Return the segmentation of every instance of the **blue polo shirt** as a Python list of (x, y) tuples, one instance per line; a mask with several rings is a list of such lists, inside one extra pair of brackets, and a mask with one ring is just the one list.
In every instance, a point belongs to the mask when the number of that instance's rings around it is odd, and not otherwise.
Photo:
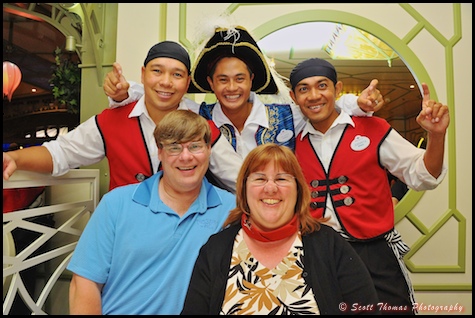
[(102, 313), (106, 314), (167, 315), (180, 314), (184, 301), (194, 265), (200, 249), (211, 235), (220, 231), (229, 211), (235, 207), (235, 195), (214, 186), (204, 178), (200, 194), (185, 214), (181, 217), (164, 204), (158, 196), (158, 185), (162, 170), (143, 182), (116, 188), (104, 195), (82, 233), (67, 269), (82, 277), (104, 285), (102, 293)]

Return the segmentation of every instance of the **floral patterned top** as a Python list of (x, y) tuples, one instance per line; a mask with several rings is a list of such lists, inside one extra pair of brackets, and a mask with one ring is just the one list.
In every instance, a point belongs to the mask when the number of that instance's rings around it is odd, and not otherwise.
[(250, 252), (243, 238), (243, 230), (241, 229), (235, 239), (226, 290), (221, 312), (222, 315), (238, 314), (247, 315), (259, 314), (264, 315), (287, 315), (320, 314), (313, 292), (302, 277), (303, 265), (302, 259), (303, 255), (303, 246), (300, 233), (296, 238), (289, 252), (274, 269), (267, 268), (258, 262)]

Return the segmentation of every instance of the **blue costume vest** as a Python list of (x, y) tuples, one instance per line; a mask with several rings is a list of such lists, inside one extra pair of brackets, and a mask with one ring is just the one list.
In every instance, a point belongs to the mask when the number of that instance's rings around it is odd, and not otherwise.
[[(292, 108), (287, 104), (265, 104), (266, 112), (269, 124), (269, 128), (267, 128), (260, 126), (255, 134), (255, 138), (258, 145), (269, 143), (274, 143), (286, 146), (293, 150), (295, 149), (295, 128), (294, 126)], [(233, 126), (229, 124), (223, 124), (219, 129), (236, 151), (236, 145), (235, 130)], [(209, 120), (212, 120), (212, 114), (215, 104), (207, 104), (204, 101), (200, 106), (199, 114)]]

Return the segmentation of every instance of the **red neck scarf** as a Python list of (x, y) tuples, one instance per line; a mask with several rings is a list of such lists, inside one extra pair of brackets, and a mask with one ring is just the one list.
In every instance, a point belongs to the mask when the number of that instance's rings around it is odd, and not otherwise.
[(252, 227), (247, 215), (243, 213), (242, 215), (241, 222), (242, 227), (248, 236), (256, 240), (263, 242), (271, 242), (281, 240), (285, 238), (289, 237), (294, 234), (298, 231), (297, 214), (286, 224), (277, 229), (269, 231), (264, 231), (260, 230), (255, 227)]

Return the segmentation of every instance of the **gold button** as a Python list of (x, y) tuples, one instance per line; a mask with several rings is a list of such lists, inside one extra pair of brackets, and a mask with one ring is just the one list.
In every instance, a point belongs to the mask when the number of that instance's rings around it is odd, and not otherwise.
[(346, 197), (343, 202), (345, 202), (343, 203), (347, 206), (351, 205), (354, 201), (355, 200), (351, 197)]
[(338, 179), (338, 183), (343, 184), (347, 181), (347, 177), (345, 176), (340, 176)]
[(349, 192), (349, 186), (345, 185), (344, 185), (340, 187), (340, 192), (343, 194), (345, 194)]

